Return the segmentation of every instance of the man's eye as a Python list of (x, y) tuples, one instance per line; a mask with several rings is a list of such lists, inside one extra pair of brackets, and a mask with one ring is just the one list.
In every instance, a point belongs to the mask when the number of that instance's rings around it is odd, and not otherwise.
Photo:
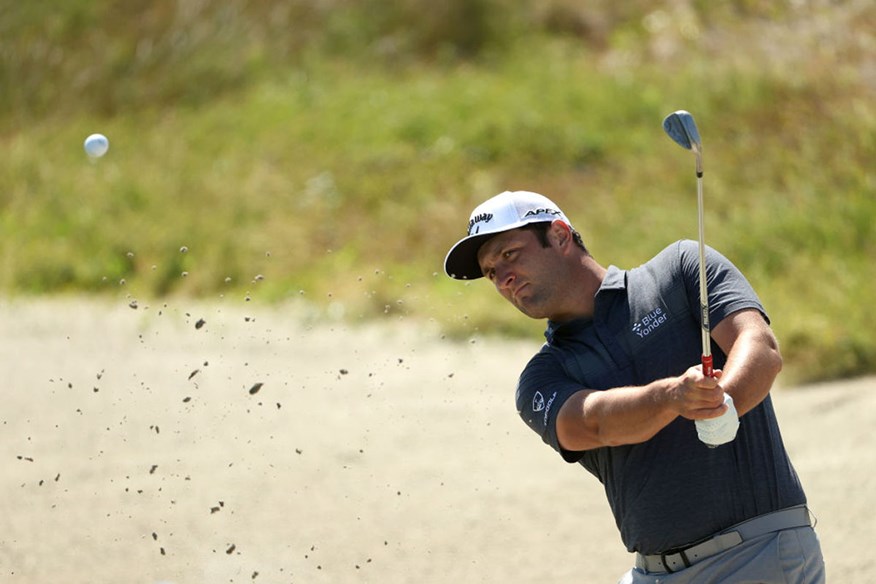
[(511, 259), (515, 253), (516, 250), (508, 250), (503, 253), (502, 256), (505, 259)]

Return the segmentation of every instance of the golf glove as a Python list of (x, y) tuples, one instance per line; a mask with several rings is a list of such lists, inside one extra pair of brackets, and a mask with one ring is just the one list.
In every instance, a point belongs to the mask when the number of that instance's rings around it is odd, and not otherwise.
[(696, 426), (699, 439), (708, 446), (713, 448), (731, 441), (735, 438), (739, 425), (738, 413), (735, 408), (732, 397), (726, 393), (724, 395), (724, 403), (728, 406), (728, 410), (720, 417), (706, 420), (696, 420)]

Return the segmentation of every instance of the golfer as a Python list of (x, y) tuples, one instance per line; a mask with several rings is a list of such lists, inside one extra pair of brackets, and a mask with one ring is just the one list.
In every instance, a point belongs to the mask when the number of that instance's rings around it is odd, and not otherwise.
[[(517, 409), (524, 422), (568, 462), (581, 464), (602, 483), (623, 541), (636, 556), (635, 565), (619, 582), (660, 584), (731, 582), (798, 584), (825, 582), (824, 562), (802, 487), (784, 446), (768, 392), (783, 364), (776, 341), (757, 295), (739, 270), (717, 251), (706, 250), (714, 378), (702, 373), (697, 242), (676, 241), (642, 266), (629, 270), (601, 266), (590, 254), (561, 208), (540, 194), (520, 191), (501, 193), (478, 206), (471, 214), (467, 236), (454, 245), (444, 261), (447, 275), (462, 280), (486, 277), (504, 298), (530, 318), (547, 319), (546, 342), (521, 373), (516, 394)], [(736, 410), (727, 443), (711, 448), (699, 439), (695, 420), (721, 419), (732, 406)]]

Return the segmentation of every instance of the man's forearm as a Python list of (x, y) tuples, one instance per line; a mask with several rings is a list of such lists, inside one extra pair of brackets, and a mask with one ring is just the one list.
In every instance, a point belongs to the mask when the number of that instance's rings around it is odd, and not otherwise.
[(721, 383), (724, 390), (732, 396), (735, 406), (740, 417), (758, 405), (768, 394), (782, 366), (782, 360), (777, 347), (771, 347), (761, 339), (748, 339), (744, 336), (737, 340), (728, 357)]
[(713, 331), (713, 336), (727, 355), (720, 383), (724, 390), (732, 396), (735, 406), (740, 417), (756, 406), (766, 397), (782, 367), (782, 359), (777, 342), (769, 326), (758, 312), (752, 311), (731, 315), (726, 324), (723, 320)]
[(690, 419), (706, 419), (719, 416), (727, 409), (723, 404), (723, 391), (720, 387), (717, 379), (705, 377), (700, 367), (692, 367), (679, 377), (662, 379), (640, 387), (622, 387), (601, 391), (583, 390), (575, 394), (564, 403), (558, 415), (557, 430), (560, 445), (569, 450), (579, 451), (608, 446), (641, 443), (651, 438), (680, 415)]
[(601, 445), (611, 446), (644, 442), (652, 437), (677, 417), (678, 413), (669, 407), (672, 380), (662, 379), (641, 387), (624, 387), (602, 392), (594, 392), (586, 396), (582, 403), (584, 420), (589, 422), (596, 437)]

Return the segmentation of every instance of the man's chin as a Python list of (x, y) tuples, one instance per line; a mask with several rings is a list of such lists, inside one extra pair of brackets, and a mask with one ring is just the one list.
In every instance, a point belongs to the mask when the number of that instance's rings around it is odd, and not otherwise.
[(539, 309), (539, 307), (530, 303), (515, 303), (515, 307), (521, 312), (530, 318), (540, 320), (548, 317)]

